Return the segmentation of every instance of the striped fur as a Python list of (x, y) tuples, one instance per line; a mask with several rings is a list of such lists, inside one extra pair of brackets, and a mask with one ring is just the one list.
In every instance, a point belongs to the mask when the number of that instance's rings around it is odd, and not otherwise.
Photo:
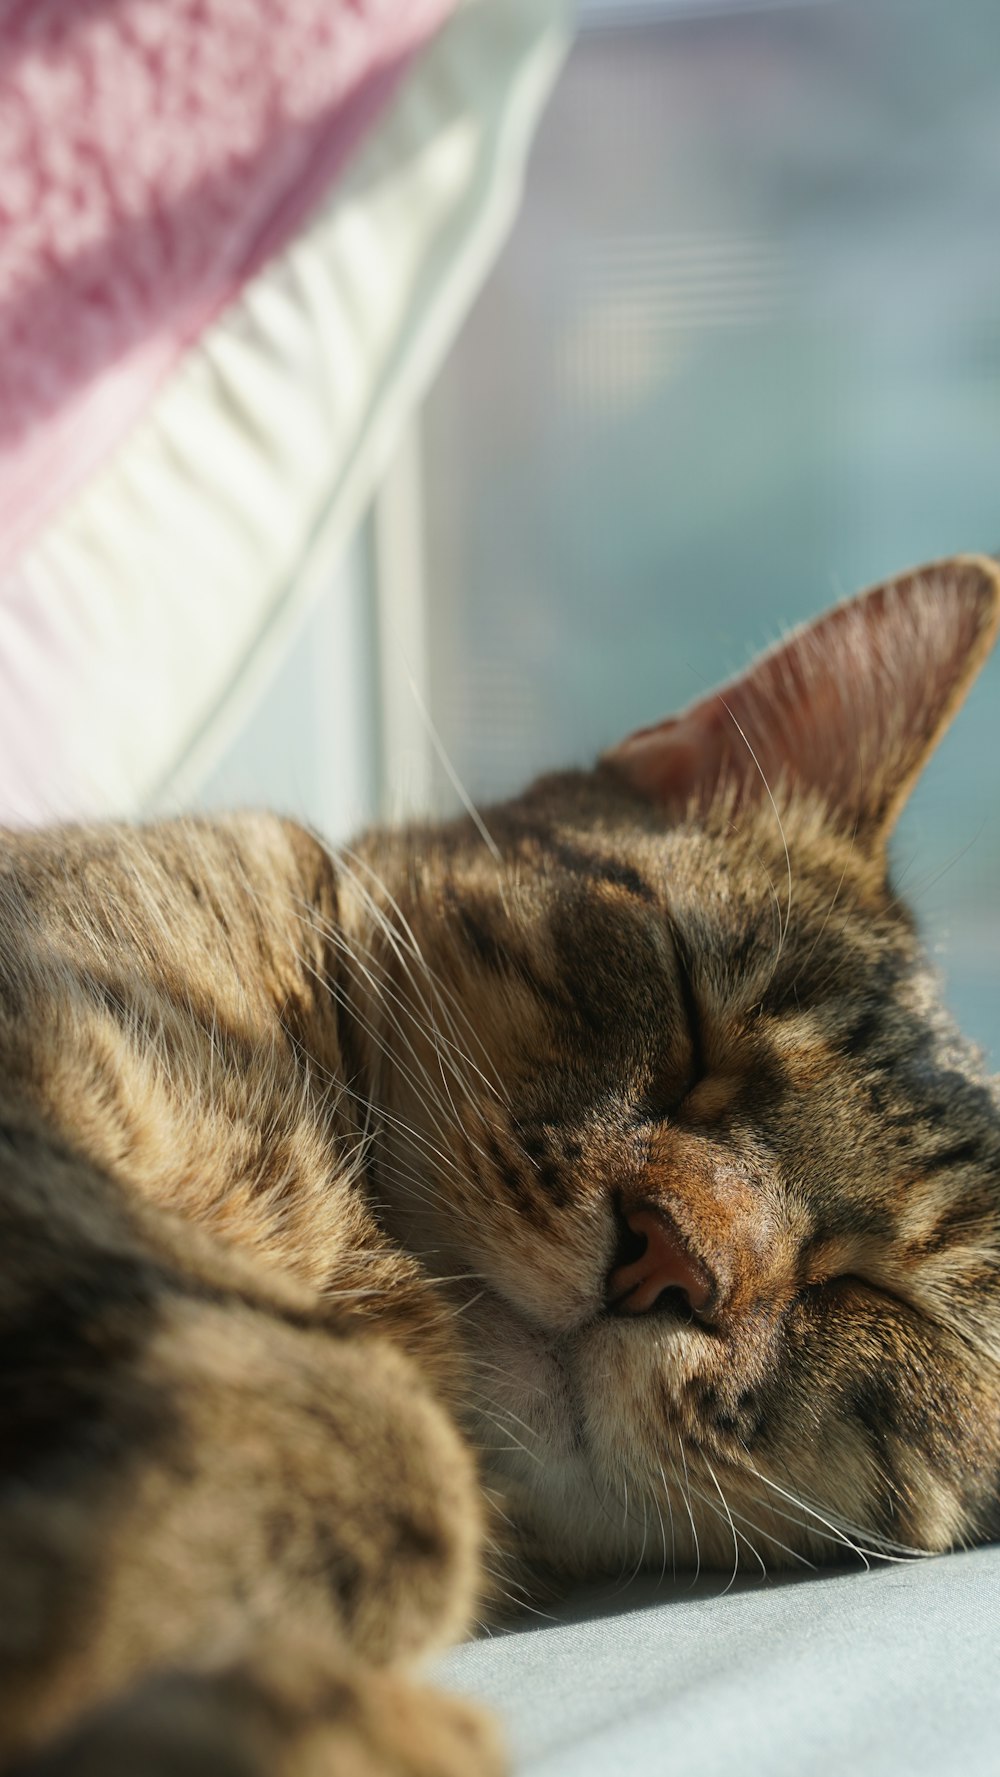
[[(395, 1771), (485, 1773), (499, 1768), (494, 1738), (476, 1713), (410, 1684), (412, 1663), (549, 1575), (684, 1565), (766, 1565), (943, 1550), (1000, 1532), (1000, 1107), (996, 1087), (949, 1021), (886, 868), (886, 840), (902, 797), (993, 638), (999, 592), (993, 564), (970, 557), (907, 578), (821, 620), (694, 711), (627, 741), (591, 771), (551, 777), (475, 822), (371, 834), (340, 856), (292, 824), (266, 816), (7, 835), (0, 859), (0, 1759), (34, 1773)], [(664, 1217), (706, 1286), (704, 1302), (668, 1288), (647, 1313), (618, 1312), (612, 1279), (636, 1250), (625, 1212), (637, 1203)]]

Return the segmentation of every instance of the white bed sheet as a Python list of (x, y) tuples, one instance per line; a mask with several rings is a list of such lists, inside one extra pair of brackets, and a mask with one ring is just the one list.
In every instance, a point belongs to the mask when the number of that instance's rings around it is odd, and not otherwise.
[(529, 1627), (459, 1648), (444, 1661), (440, 1676), (450, 1688), (479, 1697), (500, 1713), (521, 1777), (617, 1777), (618, 1773), (679, 1777), (934, 1777), (997, 1777), (1000, 1772), (1000, 1547), (864, 1571), (742, 1579), (726, 1592), (726, 1576), (714, 1574), (659, 1586), (645, 1579), (617, 1592), (582, 1594), (560, 1609), (557, 1622)]

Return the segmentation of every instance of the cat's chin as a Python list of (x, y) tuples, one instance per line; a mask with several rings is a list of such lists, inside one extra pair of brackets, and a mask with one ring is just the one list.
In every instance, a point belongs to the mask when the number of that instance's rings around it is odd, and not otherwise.
[[(582, 1417), (575, 1379), (572, 1341), (540, 1328), (498, 1294), (487, 1288), (480, 1292), (463, 1321), (470, 1377), (471, 1413), (481, 1435), (487, 1468), (518, 1469), (523, 1465), (571, 1461), (582, 1452)], [(495, 1434), (487, 1450), (488, 1432)]]
[[(662, 1565), (664, 1542), (650, 1512), (646, 1520), (629, 1506), (641, 1493), (622, 1465), (625, 1453), (670, 1443), (669, 1428), (655, 1426), (648, 1405), (650, 1352), (638, 1344), (636, 1328), (599, 1315), (571, 1333), (555, 1334), (542, 1329), (489, 1289), (475, 1301), (465, 1325), (472, 1383), (469, 1428), (479, 1452), (487, 1481), (501, 1490), (517, 1523), (555, 1569), (580, 1575), (619, 1570), (622, 1563)], [(664, 1372), (673, 1367), (660, 1339), (655, 1360), (660, 1386), (655, 1397), (662, 1412)], [(617, 1379), (609, 1401), (608, 1376)]]

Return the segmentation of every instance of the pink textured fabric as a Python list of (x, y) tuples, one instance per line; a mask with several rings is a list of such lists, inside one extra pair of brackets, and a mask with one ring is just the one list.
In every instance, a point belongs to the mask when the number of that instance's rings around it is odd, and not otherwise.
[(0, 0), (0, 569), (14, 558), (43, 518), (113, 446), (183, 348), (264, 260), (285, 242), (323, 192), (419, 47), (441, 23), (456, 0)]

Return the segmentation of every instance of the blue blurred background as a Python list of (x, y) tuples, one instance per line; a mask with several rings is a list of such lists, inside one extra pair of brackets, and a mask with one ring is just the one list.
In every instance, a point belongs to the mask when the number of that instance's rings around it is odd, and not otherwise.
[[(619, 735), (692, 699), (779, 633), (843, 594), (926, 557), (1000, 547), (1000, 5), (983, 0), (828, 0), (828, 4), (584, 6), (583, 30), (542, 124), (517, 230), (432, 396), (424, 419), (434, 713), (449, 753), (474, 796), (492, 798), (547, 763), (585, 759)], [(952, 1001), (965, 1026), (1000, 1057), (1000, 659), (994, 658), (925, 777), (897, 833), (896, 872), (947, 967)]]
[[(693, 699), (790, 626), (857, 588), (929, 557), (1000, 546), (1000, 7), (995, 0), (648, 1), (583, 0), (579, 35), (541, 125), (515, 230), (447, 361), (406, 446), (412, 546), (425, 616), (423, 700), (454, 769), (476, 800), (496, 798), (548, 765), (588, 759), (618, 736)], [(1000, 659), (993, 659), (921, 783), (896, 835), (896, 871), (946, 972), (951, 1000), (965, 1027), (1000, 1059)], [(326, 673), (344, 627), (373, 625), (365, 593), (373, 538), (360, 535), (329, 609), (319, 611), (265, 704), (206, 787), (205, 800), (274, 799), (336, 830), (344, 813), (329, 806), (327, 754), (295, 734), (317, 672)], [(408, 784), (375, 743), (355, 748), (357, 819), (457, 804), (453, 783), (432, 752)], [(351, 706), (387, 696), (350, 676)], [(391, 710), (410, 695), (398, 672)]]

